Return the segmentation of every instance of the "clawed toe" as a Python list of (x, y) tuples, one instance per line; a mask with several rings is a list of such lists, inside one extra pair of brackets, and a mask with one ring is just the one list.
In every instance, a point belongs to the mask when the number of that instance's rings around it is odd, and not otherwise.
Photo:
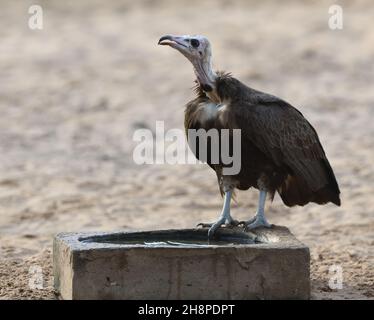
[(244, 224), (244, 229), (245, 231), (249, 231), (254, 229), (262, 227), (266, 228), (270, 228), (272, 226), (264, 219), (257, 218), (253, 220), (251, 220), (249, 221)]
[(240, 222), (237, 220), (232, 219), (228, 221), (227, 222), (225, 225), (225, 227), (235, 227), (239, 226)]
[(209, 228), (208, 233), (208, 237), (209, 239), (213, 238), (217, 230), (221, 227), (227, 228), (231, 228), (235, 227), (239, 225), (239, 221), (233, 219), (229, 220), (221, 219), (214, 223), (200, 223), (195, 227)]
[(214, 223), (200, 223), (195, 227), (209, 228), (208, 233), (208, 237), (209, 239), (213, 238), (217, 230), (221, 227), (228, 228), (238, 227), (243, 227), (245, 232), (247, 232), (254, 229), (262, 227), (266, 228), (270, 228), (271, 226), (272, 225), (268, 223), (266, 219), (261, 216), (256, 216), (246, 221), (238, 221), (233, 219), (229, 220), (226, 220), (226, 221), (222, 219)]
[(217, 230), (225, 223), (225, 219), (221, 219), (219, 220), (213, 224), (212, 225), (209, 229), (208, 232), (208, 239), (212, 239), (214, 236)]
[[(239, 226), (241, 222), (240, 222), (236, 220), (231, 220), (226, 222), (222, 222), (220, 225), (220, 226), (228, 228), (231, 228)], [(210, 228), (217, 223), (200, 223), (196, 225), (197, 229), (199, 227), (206, 228)]]
[(241, 221), (238, 223), (238, 227), (239, 226), (246, 228), (246, 226), (251, 224), (256, 220), (256, 216), (252, 218), (249, 220), (245, 221)]
[(200, 223), (196, 225), (196, 227), (209, 228), (214, 224), (212, 223)]

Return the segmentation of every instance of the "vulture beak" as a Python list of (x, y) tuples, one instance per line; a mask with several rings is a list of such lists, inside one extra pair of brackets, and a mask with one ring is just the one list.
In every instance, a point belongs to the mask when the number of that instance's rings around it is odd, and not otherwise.
[(215, 85), (215, 81), (217, 77), (216, 73), (212, 70), (211, 55), (211, 51), (210, 44), (207, 38), (203, 36), (199, 35), (192, 36), (186, 35), (177, 36), (173, 35), (165, 35), (160, 38), (158, 42), (159, 45), (167, 45), (177, 50), (187, 58), (192, 64), (194, 68), (194, 71), (200, 84), (205, 87), (207, 92), (212, 91)]
[(167, 45), (179, 51), (186, 56), (189, 56), (190, 50), (189, 43), (188, 41), (189, 37), (187, 36), (181, 36), (165, 35), (160, 38), (158, 42), (159, 45)]

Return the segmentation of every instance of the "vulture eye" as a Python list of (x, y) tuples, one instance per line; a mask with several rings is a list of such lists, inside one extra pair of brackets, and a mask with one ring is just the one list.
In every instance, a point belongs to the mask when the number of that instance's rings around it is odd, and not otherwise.
[(197, 48), (200, 44), (199, 40), (195, 39), (191, 39), (191, 45), (195, 48)]

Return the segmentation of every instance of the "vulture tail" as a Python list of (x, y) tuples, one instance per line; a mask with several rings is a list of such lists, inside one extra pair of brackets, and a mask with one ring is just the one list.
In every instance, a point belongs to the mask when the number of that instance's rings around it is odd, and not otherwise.
[(308, 182), (304, 179), (302, 175), (296, 174), (289, 174), (277, 190), (285, 205), (290, 206), (298, 205), (302, 206), (310, 202), (314, 202), (318, 204), (324, 204), (330, 201), (338, 206), (342, 205), (339, 197), (340, 191), (333, 171), (327, 159), (322, 159), (318, 164), (323, 171), (325, 183), (318, 190), (313, 190)]

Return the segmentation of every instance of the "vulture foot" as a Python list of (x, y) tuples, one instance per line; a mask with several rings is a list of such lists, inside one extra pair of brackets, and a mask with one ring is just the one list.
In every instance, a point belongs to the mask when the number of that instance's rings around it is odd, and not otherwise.
[(265, 218), (265, 217), (261, 215), (257, 215), (251, 219), (247, 221), (243, 221), (239, 223), (240, 225), (244, 226), (244, 230), (247, 231), (255, 229), (261, 227), (270, 228), (271, 226)]
[(208, 238), (211, 239), (213, 238), (216, 231), (222, 226), (228, 228), (230, 228), (235, 227), (239, 225), (239, 222), (230, 217), (227, 220), (224, 216), (223, 218), (221, 218), (217, 221), (213, 223), (200, 223), (196, 226), (198, 227), (209, 228), (208, 234)]

